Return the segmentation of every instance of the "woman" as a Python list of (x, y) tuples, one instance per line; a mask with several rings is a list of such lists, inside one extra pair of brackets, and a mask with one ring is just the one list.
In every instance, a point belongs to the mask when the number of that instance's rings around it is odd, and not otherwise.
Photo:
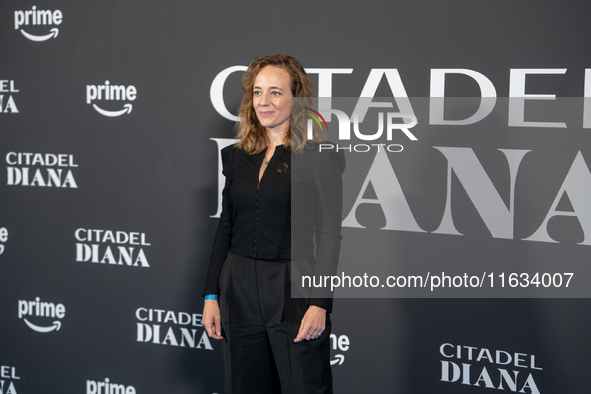
[[(306, 131), (301, 124), (291, 126), (292, 98), (313, 97), (313, 88), (301, 64), (293, 57), (274, 54), (255, 58), (243, 76), (244, 98), (239, 111), (238, 143), (222, 150), (223, 173), (226, 178), (222, 201), (223, 208), (215, 239), (204, 291), (205, 300), (202, 321), (210, 337), (223, 340), (225, 387), (227, 393), (332, 393), (332, 381), (329, 359), (330, 313), (333, 301), (322, 294), (307, 298), (291, 298), (291, 259), (307, 261), (307, 267), (315, 274), (329, 274), (335, 272), (340, 241), (342, 173), (344, 168), (344, 155), (317, 152), (317, 144), (324, 140), (321, 130), (315, 128), (312, 142), (306, 139)], [(294, 199), (306, 212), (296, 213), (293, 221), (292, 203)], [(314, 230), (316, 235), (316, 251), (313, 242)], [(301, 112), (297, 118), (304, 121), (304, 116)], [(297, 179), (296, 191), (291, 187)]]

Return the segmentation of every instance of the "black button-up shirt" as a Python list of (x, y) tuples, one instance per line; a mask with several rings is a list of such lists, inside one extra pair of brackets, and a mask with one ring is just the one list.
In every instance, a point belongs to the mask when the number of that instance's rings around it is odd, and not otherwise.
[[(222, 211), (216, 233), (203, 294), (219, 294), (219, 280), (222, 267), (229, 251), (238, 255), (267, 260), (308, 260), (313, 262), (314, 275), (330, 275), (335, 273), (340, 249), (342, 212), (342, 175), (345, 164), (343, 152), (319, 152), (317, 145), (299, 154), (288, 152), (280, 145), (276, 149), (260, 181), (259, 172), (267, 150), (251, 155), (233, 146), (222, 149), (223, 172), (226, 182), (222, 194)], [(320, 306), (330, 311), (332, 306), (332, 299), (310, 299), (310, 304)]]

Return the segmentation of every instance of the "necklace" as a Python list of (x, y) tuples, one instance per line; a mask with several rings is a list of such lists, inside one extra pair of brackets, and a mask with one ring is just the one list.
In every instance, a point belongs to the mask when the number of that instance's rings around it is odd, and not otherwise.
[(268, 165), (270, 161), (270, 158), (267, 158), (267, 157), (269, 150), (270, 149), (267, 149), (267, 153), (265, 155), (264, 161), (265, 165)]

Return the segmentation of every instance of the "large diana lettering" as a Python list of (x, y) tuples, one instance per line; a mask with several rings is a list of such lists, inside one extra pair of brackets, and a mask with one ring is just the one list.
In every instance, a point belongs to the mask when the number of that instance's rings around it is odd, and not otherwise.
[[(591, 200), (591, 174), (587, 165), (580, 151), (579, 150), (558, 192), (550, 209), (539, 228), (529, 237), (524, 239), (529, 241), (550, 242), (557, 242), (550, 237), (547, 230), (548, 221), (555, 216), (568, 216), (577, 218), (583, 231), (584, 237), (583, 241), (578, 244), (591, 245), (591, 205), (589, 204)], [(573, 209), (572, 211), (561, 211), (556, 208), (564, 195), (568, 196)]]
[[(514, 239), (514, 198), (516, 178), (522, 159), (530, 150), (520, 150), (500, 149), (508, 162), (510, 190), (508, 208), (472, 149), (461, 147), (433, 147), (444, 155), (447, 160), (447, 187), (445, 207), (442, 219), (434, 234), (462, 235), (454, 225), (451, 201), (452, 193), (452, 172), (456, 176), (493, 238)], [(417, 222), (411, 210), (395, 172), (389, 161), (386, 152), (378, 151), (354, 203), (343, 222), (343, 227), (364, 228), (357, 220), (356, 215), (357, 208), (363, 204), (378, 204), (382, 210), (387, 224), (381, 229), (415, 232), (426, 232)], [(591, 208), (588, 203), (591, 199), (591, 173), (580, 151), (578, 152), (548, 213), (534, 234), (524, 240), (544, 242), (556, 242), (547, 232), (548, 221), (555, 216), (577, 217), (584, 234), (584, 240), (578, 244), (591, 246)], [(573, 210), (568, 212), (557, 210), (558, 203), (565, 194), (569, 197)], [(363, 198), (370, 183), (375, 193), (375, 198)]]
[(217, 212), (210, 217), (215, 218), (219, 218), (221, 214), (222, 210), (222, 193), (225, 182), (225, 178), (222, 172), (222, 165), (221, 150), (226, 147), (235, 143), (239, 140), (235, 139), (229, 138), (211, 138), (211, 140), (215, 141), (217, 145), (218, 157), (218, 197), (219, 195), (218, 202)]
[[(452, 191), (452, 172), (456, 176), (493, 238), (506, 239), (514, 239), (515, 193), (517, 175), (523, 158), (531, 150), (507, 149), (499, 149), (507, 161), (509, 169), (509, 207), (505, 203), (473, 150), (465, 147), (433, 147), (447, 158), (446, 198), (444, 210), (441, 221), (432, 234), (463, 235), (456, 228), (453, 220), (454, 214), (451, 204)], [(384, 215), (386, 223), (382, 230), (391, 230), (428, 233), (417, 222), (385, 150), (381, 149), (377, 153), (353, 205), (343, 221), (343, 227), (364, 228), (356, 218), (357, 208), (363, 204), (374, 204), (379, 205)], [(591, 172), (580, 151), (576, 155), (551, 206), (535, 232), (523, 240), (532, 241), (557, 243), (548, 233), (548, 223), (554, 216), (576, 217), (585, 236), (580, 245), (591, 245), (591, 207), (588, 203), (591, 199)], [(221, 194), (225, 179), (221, 171), (221, 153), (218, 157), (219, 166), (218, 189), (219, 196), (217, 213), (211, 217), (219, 217), (221, 210)], [(566, 193), (572, 205), (572, 211), (560, 211), (557, 205)], [(235, 139), (214, 138), (218, 146), (218, 152), (224, 147), (234, 143)], [(375, 198), (364, 198), (365, 192), (371, 183), (375, 193)]]
[[(507, 161), (509, 168), (509, 207), (507, 207), (473, 150), (465, 147), (433, 147), (447, 158), (447, 186), (445, 206), (442, 219), (434, 234), (462, 235), (455, 226), (451, 204), (452, 190), (452, 172), (456, 176), (494, 239), (514, 239), (514, 207), (516, 179), (522, 159), (531, 150), (499, 149)], [(418, 224), (411, 210), (398, 179), (385, 151), (378, 150), (351, 210), (347, 213), (343, 222), (343, 227), (364, 228), (357, 220), (356, 215), (357, 208), (363, 204), (377, 204), (382, 209), (386, 222), (382, 230), (391, 230), (428, 233)], [(586, 202), (591, 201), (591, 173), (580, 150), (576, 156), (549, 210), (534, 234), (523, 240), (558, 243), (549, 235), (547, 228), (549, 220), (556, 216), (577, 217), (584, 234), (584, 240), (578, 244), (591, 246), (591, 206)], [(221, 210), (221, 194), (225, 179), (221, 171), (221, 153), (219, 153), (218, 202), (218, 211), (211, 217), (219, 217)], [(556, 207), (565, 194), (570, 198), (573, 211), (561, 211)], [(224, 147), (237, 141), (233, 139), (213, 138), (218, 146), (218, 152)], [(363, 197), (370, 183), (374, 190), (376, 197), (372, 199)]]

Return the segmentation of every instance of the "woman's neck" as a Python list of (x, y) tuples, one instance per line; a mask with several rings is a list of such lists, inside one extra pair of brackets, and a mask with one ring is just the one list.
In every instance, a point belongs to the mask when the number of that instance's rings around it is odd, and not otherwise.
[(268, 146), (274, 147), (279, 145), (283, 145), (285, 138), (286, 132), (284, 131), (272, 131), (268, 129), (267, 128), (267, 132)]

